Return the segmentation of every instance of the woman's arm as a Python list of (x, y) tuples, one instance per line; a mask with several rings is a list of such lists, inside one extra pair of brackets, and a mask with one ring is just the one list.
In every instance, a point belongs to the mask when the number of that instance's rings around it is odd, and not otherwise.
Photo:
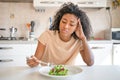
[[(34, 55), (36, 58), (40, 60), (43, 54), (45, 49), (45, 45), (43, 45), (39, 40), (38, 43), (35, 54)], [(30, 59), (27, 59), (27, 64), (31, 67), (39, 66), (37, 65), (40, 63), (37, 62), (35, 58), (31, 57)]]
[(86, 39), (84, 40), (82, 40), (83, 48), (82, 52), (81, 50), (80, 53), (84, 61), (88, 66), (92, 66), (94, 63), (94, 57), (92, 52), (88, 44)]
[(81, 50), (80, 52), (83, 59), (85, 63), (89, 66), (93, 65), (94, 63), (94, 57), (92, 52), (91, 49), (90, 49), (85, 36), (83, 32), (82, 26), (80, 22), (80, 19), (78, 19), (78, 25), (76, 29), (76, 32), (75, 32), (79, 39), (82, 40), (83, 48), (82, 52)]
[(34, 56), (38, 59), (40, 60), (45, 50), (45, 45), (44, 45), (39, 41), (38, 40), (38, 45)]

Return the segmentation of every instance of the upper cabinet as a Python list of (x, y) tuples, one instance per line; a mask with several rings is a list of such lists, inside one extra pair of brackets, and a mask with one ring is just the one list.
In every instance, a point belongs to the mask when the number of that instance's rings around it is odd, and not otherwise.
[(85, 8), (98, 8), (107, 7), (107, 0), (33, 0), (33, 6), (37, 9), (46, 8), (59, 7), (64, 3), (67, 2), (72, 2), (76, 4), (80, 7)]

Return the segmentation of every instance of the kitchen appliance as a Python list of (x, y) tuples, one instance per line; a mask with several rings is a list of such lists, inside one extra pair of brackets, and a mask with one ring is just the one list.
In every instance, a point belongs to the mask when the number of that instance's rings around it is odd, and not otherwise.
[(11, 27), (10, 29), (9, 27), (10, 33), (10, 40), (16, 40), (16, 36), (17, 28)]
[(29, 38), (30, 40), (34, 40), (35, 38), (34, 34), (34, 30), (35, 22), (33, 21), (31, 21), (30, 26)]
[(112, 35), (112, 40), (120, 40), (120, 28), (113, 28), (111, 29)]

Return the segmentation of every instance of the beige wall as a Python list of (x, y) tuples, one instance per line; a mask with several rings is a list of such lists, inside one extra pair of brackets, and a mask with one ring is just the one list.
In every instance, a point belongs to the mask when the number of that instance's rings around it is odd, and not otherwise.
[[(55, 13), (56, 9), (46, 9), (45, 12), (41, 12), (35, 11), (34, 7), (33, 9), (33, 4), (31, 3), (0, 3), (0, 27), (5, 27), (6, 29), (6, 31), (0, 31), (0, 35), (1, 34), (4, 36), (9, 36), (9, 28), (13, 26), (14, 27), (18, 28), (17, 35), (18, 37), (25, 36), (23, 37), (28, 37), (28, 29), (26, 27), (26, 23), (30, 23), (33, 19), (34, 20), (36, 25), (35, 26), (35, 36), (38, 37), (43, 31), (49, 27), (49, 17), (53, 17), (53, 16)], [(100, 38), (104, 38), (104, 33), (105, 35), (104, 31), (110, 27), (110, 22), (108, 12), (105, 8), (101, 9), (84, 9), (88, 16), (89, 16), (92, 26), (94, 34), (95, 37)], [(112, 17), (113, 18), (112, 23), (112, 27), (120, 27), (120, 15), (119, 17), (120, 11), (120, 7), (116, 9), (111, 9)], [(14, 13), (14, 18), (10, 18), (11, 14), (12, 16)]]

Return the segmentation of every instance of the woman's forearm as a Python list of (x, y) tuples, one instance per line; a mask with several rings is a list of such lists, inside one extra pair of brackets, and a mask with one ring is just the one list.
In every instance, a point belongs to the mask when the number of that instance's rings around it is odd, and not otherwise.
[(41, 59), (43, 55), (45, 49), (45, 45), (43, 45), (39, 40), (38, 43), (37, 48), (34, 55), (37, 59)]
[(86, 39), (86, 38), (82, 40), (83, 47), (83, 51), (81, 51), (81, 54), (85, 63), (89, 66), (93, 65), (94, 63), (94, 57), (92, 52), (90, 48)]

